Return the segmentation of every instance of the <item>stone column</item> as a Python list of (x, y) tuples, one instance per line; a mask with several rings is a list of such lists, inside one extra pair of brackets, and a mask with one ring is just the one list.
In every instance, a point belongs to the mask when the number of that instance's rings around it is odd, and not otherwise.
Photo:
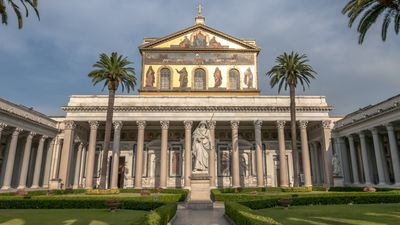
[(310, 163), (310, 155), (309, 151), (308, 140), (307, 129), (308, 121), (300, 121), (300, 133), (301, 137), (302, 155), (303, 170), (305, 182), (304, 185), (307, 187), (312, 186), (311, 174)]
[(110, 174), (111, 176), (111, 189), (118, 189), (118, 177), (119, 167), (120, 147), (120, 137), (122, 126), (122, 121), (115, 121), (113, 122), (114, 128), (114, 134), (113, 145), (112, 164), (112, 173)]
[(193, 121), (184, 121), (185, 129), (185, 176), (184, 178), (185, 188), (189, 188), (190, 186), (190, 178), (192, 170), (192, 150), (191, 152), (192, 146), (192, 140), (191, 134), (192, 136), (192, 131)]
[(332, 158), (333, 156), (331, 142), (331, 121), (327, 120), (326, 121), (322, 121), (322, 144), (321, 142), (323, 155), (324, 161), (323, 159), (324, 165), (324, 183), (327, 187), (334, 183), (333, 182), (332, 165)]
[(135, 172), (135, 188), (140, 189), (142, 186), (143, 163), (144, 141), (144, 134), (146, 125), (146, 121), (137, 121), (138, 130), (137, 147), (136, 155)]
[(208, 123), (208, 127), (210, 130), (210, 136), (211, 148), (209, 154), (209, 169), (210, 183), (210, 187), (212, 188), (216, 187), (216, 167), (215, 163), (216, 159), (215, 138), (215, 133), (216, 121), (209, 121)]
[(89, 121), (90, 128), (89, 143), (87, 157), (87, 161), (86, 176), (85, 183), (86, 181), (85, 188), (88, 189), (92, 189), (93, 187), (93, 181), (94, 165), (95, 161), (96, 147), (97, 131), (99, 126), (99, 122), (97, 121)]
[(6, 169), (3, 180), (3, 185), (1, 189), (3, 190), (7, 190), (10, 189), (14, 165), (15, 157), (17, 146), (17, 145), (19, 134), (24, 130), (20, 128), (15, 128), (15, 129), (12, 134), (12, 137), (10, 145), (6, 163)]
[(27, 137), (24, 149), (24, 151), (21, 168), (20, 172), (19, 185), (17, 189), (22, 189), (26, 188), (26, 185), (28, 170), (32, 145), (32, 140), (36, 133), (32, 132), (30, 132)]
[(81, 161), (83, 149), (83, 143), (81, 142), (78, 147), (78, 149), (76, 155), (75, 167), (74, 174), (74, 178), (73, 189), (78, 189), (79, 187), (80, 180), (79, 179), (80, 171)]
[(349, 141), (350, 151), (351, 163), (353, 178), (353, 184), (355, 185), (359, 185), (360, 179), (359, 180), (358, 170), (358, 166), (356, 152), (354, 141), (354, 139), (352, 135), (350, 135), (347, 137)]
[(53, 154), (55, 142), (55, 138), (53, 138), (49, 143), (47, 152), (46, 157), (44, 172), (43, 179), (43, 188), (46, 188), (46, 190), (49, 186), (49, 181), (51, 166), (51, 159), (53, 158)]
[(232, 183), (233, 187), (240, 187), (240, 157), (239, 153), (238, 136), (239, 121), (231, 121), (232, 137)]
[(388, 133), (390, 149), (391, 157), (393, 168), (395, 184), (393, 185), (397, 186), (400, 186), (400, 171), (399, 152), (397, 143), (397, 139), (394, 130), (393, 124), (390, 123), (386, 125), (386, 128)]
[(340, 148), (340, 152), (342, 160), (342, 166), (344, 178), (344, 182), (345, 186), (346, 186), (351, 183), (350, 178), (350, 169), (349, 164), (350, 162), (348, 158), (348, 153), (347, 147), (345, 142), (344, 137), (339, 137), (338, 140), (338, 147)]
[(83, 147), (82, 153), (81, 166), (79, 179), (82, 184), (81, 186), (83, 187), (86, 185), (86, 181), (85, 183), (82, 182), (84, 177), (85, 177), (87, 165), (87, 143), (85, 143)]
[(67, 188), (70, 186), (69, 181), (68, 179), (70, 174), (69, 173), (71, 164), (71, 160), (74, 142), (76, 124), (72, 121), (65, 121), (64, 138), (63, 148), (61, 154), (59, 177), (60, 178), (63, 185), (62, 186), (63, 189)]
[(39, 182), (41, 171), (42, 161), (43, 155), (44, 143), (48, 137), (46, 136), (42, 136), (39, 142), (39, 145), (37, 150), (35, 166), (34, 172), (33, 181), (31, 188), (39, 188)]
[(161, 126), (162, 130), (161, 135), (161, 152), (160, 156), (161, 160), (160, 165), (160, 187), (162, 188), (166, 188), (167, 186), (168, 172), (168, 164), (167, 159), (168, 161), (168, 154), (167, 156), (168, 150), (168, 135), (169, 121), (160, 121)]
[(377, 128), (372, 128), (371, 131), (373, 138), (374, 149), (376, 162), (378, 174), (378, 185), (385, 185), (385, 176), (383, 163), (381, 146), (380, 145), (380, 139)]
[(367, 150), (367, 146), (365, 136), (366, 135), (362, 132), (359, 133), (359, 134), (361, 146), (361, 151), (363, 167), (364, 172), (365, 182), (366, 185), (370, 185), (372, 184), (371, 179), (371, 177), (368, 162)]
[(0, 122), (0, 144), (1, 142), (2, 132), (7, 125), (7, 124)]
[(288, 187), (289, 185), (288, 168), (286, 158), (285, 139), (284, 133), (284, 129), (286, 121), (277, 121), (278, 134), (279, 150), (279, 167), (280, 171), (279, 175), (280, 185), (282, 187)]
[(258, 187), (264, 187), (264, 177), (263, 166), (262, 159), (263, 161), (262, 152), (262, 139), (261, 135), (262, 121), (258, 120), (256, 121), (254, 121), (255, 132), (255, 136), (256, 154), (256, 161), (257, 179), (257, 183)]
[(63, 139), (62, 139), (58, 137), (56, 143), (56, 151), (54, 155), (54, 158), (52, 168), (52, 179), (56, 179), (59, 178), (59, 169), (61, 154), (63, 143)]

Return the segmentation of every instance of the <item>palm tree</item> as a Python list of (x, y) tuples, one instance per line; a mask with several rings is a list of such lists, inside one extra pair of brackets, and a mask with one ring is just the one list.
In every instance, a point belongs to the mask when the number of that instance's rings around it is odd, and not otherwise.
[(284, 53), (276, 58), (276, 65), (272, 67), (271, 71), (268, 71), (266, 75), (270, 78), (270, 85), (272, 88), (278, 85), (278, 92), (279, 94), (283, 86), (286, 91), (289, 86), (290, 96), (290, 104), (291, 126), (291, 132), (292, 154), (293, 159), (294, 163), (294, 185), (295, 187), (299, 186), (299, 169), (298, 167), (299, 163), (297, 150), (296, 129), (296, 104), (295, 99), (296, 93), (295, 93), (297, 85), (299, 84), (303, 87), (303, 91), (305, 91), (305, 86), (309, 87), (310, 79), (315, 79), (315, 75), (317, 74), (310, 65), (307, 64), (309, 61), (306, 55), (304, 54), (301, 55), (297, 53), (291, 52), (291, 54)]
[(104, 53), (100, 54), (100, 60), (96, 62), (93, 66), (96, 69), (92, 71), (87, 75), (92, 79), (93, 86), (101, 82), (104, 82), (103, 91), (106, 86), (109, 92), (108, 100), (108, 104), (106, 118), (105, 135), (103, 149), (102, 165), (101, 169), (100, 182), (99, 188), (104, 190), (106, 186), (107, 162), (108, 154), (110, 143), (112, 125), (114, 104), (115, 97), (115, 93), (119, 86), (121, 86), (123, 92), (126, 88), (128, 93), (133, 90), (136, 84), (136, 80), (134, 68), (128, 66), (133, 63), (126, 58), (121, 55), (119, 57), (116, 52), (112, 52), (111, 57)]
[(365, 36), (367, 32), (370, 28), (377, 20), (383, 14), (383, 19), (381, 31), (381, 37), (384, 42), (386, 39), (389, 26), (393, 21), (395, 34), (399, 34), (400, 26), (400, 0), (350, 0), (345, 6), (342, 11), (343, 14), (347, 14), (349, 18), (349, 27), (351, 28), (356, 20), (356, 19), (360, 17), (359, 23), (357, 29), (359, 36), (359, 44), (363, 43)]
[[(38, 8), (38, 0), (0, 0), (0, 13), (2, 24), (8, 25), (8, 15), (7, 10), (6, 3), (8, 3), (17, 16), (18, 22), (18, 27), (20, 30), (23, 26), (23, 17), (21, 12), (21, 8), (22, 6), (25, 10), (25, 16), (28, 17), (29, 13), (28, 6), (30, 6), (35, 12), (39, 20), (40, 20), (39, 12), (37, 6)], [(20, 2), (20, 4), (14, 3), (16, 2)]]

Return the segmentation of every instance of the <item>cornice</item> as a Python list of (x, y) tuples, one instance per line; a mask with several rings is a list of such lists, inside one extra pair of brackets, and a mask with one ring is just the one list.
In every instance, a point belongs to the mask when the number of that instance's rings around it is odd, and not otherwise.
[[(278, 112), (290, 112), (290, 106), (225, 106), (114, 106), (114, 112)], [(106, 112), (108, 106), (67, 106), (61, 108), (67, 112)], [(302, 107), (297, 107), (296, 112), (328, 112), (334, 109), (330, 106), (300, 106)]]

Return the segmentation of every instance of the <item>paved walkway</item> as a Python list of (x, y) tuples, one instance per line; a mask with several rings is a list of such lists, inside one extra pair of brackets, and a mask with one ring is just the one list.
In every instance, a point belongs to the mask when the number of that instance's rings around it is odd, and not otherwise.
[(223, 204), (219, 203), (215, 203), (214, 205), (214, 209), (202, 210), (198, 210), (186, 209), (184, 205), (179, 205), (178, 208), (175, 221), (174, 220), (173, 225), (229, 225), (229, 224), (224, 217), (224, 208)]

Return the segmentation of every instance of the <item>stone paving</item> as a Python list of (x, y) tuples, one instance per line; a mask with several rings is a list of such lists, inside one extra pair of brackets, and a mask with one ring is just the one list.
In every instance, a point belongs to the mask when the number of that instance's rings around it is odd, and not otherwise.
[(186, 209), (184, 205), (179, 205), (175, 221), (171, 224), (176, 225), (229, 225), (228, 221), (224, 218), (224, 205), (221, 203), (214, 203), (214, 209), (198, 210)]

